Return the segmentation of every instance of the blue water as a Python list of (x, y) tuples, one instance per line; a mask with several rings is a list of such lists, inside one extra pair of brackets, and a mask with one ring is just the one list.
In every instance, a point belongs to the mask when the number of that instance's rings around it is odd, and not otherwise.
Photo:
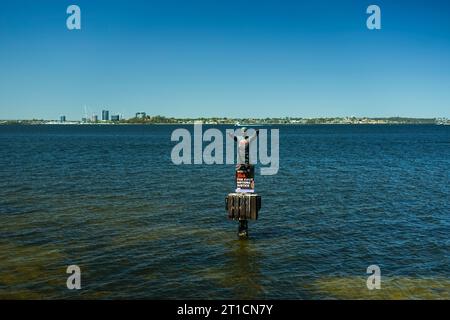
[[(247, 241), (237, 240), (237, 223), (228, 220), (224, 207), (224, 196), (233, 190), (234, 165), (174, 165), (169, 157), (174, 144), (169, 138), (175, 126), (146, 125), (110, 126), (8, 126), (0, 126), (0, 298), (181, 298), (233, 298), (237, 299), (270, 298), (305, 299), (379, 297), (365, 288), (366, 268), (372, 264), (378, 265), (387, 284), (379, 292), (389, 293), (388, 298), (421, 298), (425, 289), (431, 298), (448, 297), (450, 290), (450, 192), (449, 188), (450, 158), (450, 126), (361, 125), (279, 126), (280, 132), (280, 169), (276, 176), (256, 176), (256, 190), (263, 197), (259, 220), (249, 223), (250, 237)], [(66, 289), (66, 267), (77, 264), (82, 270), (82, 290), (74, 291)]]

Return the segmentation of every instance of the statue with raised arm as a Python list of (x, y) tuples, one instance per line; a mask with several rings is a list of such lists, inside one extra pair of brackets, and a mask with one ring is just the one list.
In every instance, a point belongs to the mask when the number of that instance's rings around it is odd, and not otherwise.
[[(235, 179), (236, 185), (235, 196), (232, 196), (230, 200), (233, 204), (228, 205), (228, 197), (227, 200), (227, 208), (231, 209), (229, 217), (239, 221), (238, 237), (243, 238), (248, 237), (248, 218), (256, 219), (260, 204), (260, 197), (257, 195), (248, 196), (254, 193), (254, 165), (250, 164), (250, 144), (256, 139), (259, 134), (259, 130), (250, 136), (248, 135), (246, 126), (240, 129), (240, 134), (235, 135), (230, 133), (230, 135), (238, 144), (238, 161), (236, 167), (236, 172)], [(235, 210), (243, 211), (235, 215)]]
[(241, 133), (240, 135), (235, 135), (230, 133), (230, 136), (234, 138), (234, 139), (238, 144), (238, 160), (237, 167), (239, 167), (243, 164), (248, 165), (250, 164), (249, 157), (250, 143), (254, 141), (259, 134), (259, 130), (257, 129), (255, 133), (251, 136), (248, 136), (246, 127), (243, 127), (240, 129)]

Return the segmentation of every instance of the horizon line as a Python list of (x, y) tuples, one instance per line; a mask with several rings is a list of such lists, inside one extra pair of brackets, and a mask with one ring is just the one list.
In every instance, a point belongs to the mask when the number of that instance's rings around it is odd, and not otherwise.
[[(173, 116), (169, 116), (158, 114), (154, 115), (150, 115), (146, 114), (152, 118), (156, 117), (160, 117), (170, 119), (188, 120), (203, 119), (224, 119), (235, 120), (252, 119), (256, 120), (275, 119), (284, 119), (288, 118), (293, 119), (327, 119), (340, 118), (373, 119), (388, 119), (392, 118), (413, 119), (444, 119), (449, 117), (447, 116), (436, 116), (432, 117), (414, 116), (403, 116), (401, 115), (387, 116), (323, 116), (308, 117), (302, 116), (276, 116), (254, 117), (241, 117), (219, 116), (203, 116), (191, 117), (185, 116), (181, 117)], [(59, 120), (60, 117), (66, 115), (62, 114), (56, 118), (0, 118), (0, 121), (50, 121)], [(80, 121), (83, 117), (75, 120), (67, 118), (66, 121)], [(137, 117), (131, 117), (127, 118), (123, 117), (122, 119), (133, 119)], [(104, 120), (99, 120), (100, 121), (106, 121)]]

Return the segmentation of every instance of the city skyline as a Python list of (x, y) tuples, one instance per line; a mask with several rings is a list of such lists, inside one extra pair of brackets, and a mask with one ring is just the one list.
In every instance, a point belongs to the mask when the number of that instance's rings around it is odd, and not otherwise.
[[(72, 3), (45, 1), (21, 1), (4, 3), (0, 12), (0, 119), (58, 119), (63, 115), (70, 119), (82, 119), (85, 105), (100, 116), (103, 109), (130, 119), (136, 112), (180, 118), (213, 117), (256, 118), (275, 117), (400, 117), (432, 118), (449, 117), (450, 57), (450, 3), (436, 0), (427, 3), (419, 1), (376, 1), (316, 2), (236, 1), (219, 2), (203, 1), (133, 1), (129, 2), (77, 1), (73, 3), (81, 8), (81, 30), (66, 29), (67, 6)], [(366, 26), (366, 7), (375, 3), (381, 8), (382, 30), (368, 30)]]

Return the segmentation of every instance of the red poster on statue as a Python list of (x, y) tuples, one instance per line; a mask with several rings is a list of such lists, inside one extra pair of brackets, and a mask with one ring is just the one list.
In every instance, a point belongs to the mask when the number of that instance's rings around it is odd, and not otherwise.
[(254, 166), (252, 165), (241, 164), (236, 170), (236, 189), (235, 191), (239, 193), (253, 193), (254, 191)]

